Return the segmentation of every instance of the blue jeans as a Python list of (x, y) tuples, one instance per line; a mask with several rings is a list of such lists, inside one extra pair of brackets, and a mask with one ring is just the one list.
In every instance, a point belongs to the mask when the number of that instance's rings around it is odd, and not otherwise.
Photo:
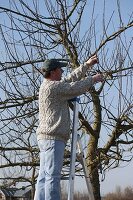
[(34, 200), (59, 200), (61, 199), (60, 194), (60, 186), (61, 170), (62, 170), (64, 154), (65, 144), (63, 141), (55, 140), (39, 140), (38, 143), (40, 151), (40, 166), (39, 175), (37, 181), (36, 190)]

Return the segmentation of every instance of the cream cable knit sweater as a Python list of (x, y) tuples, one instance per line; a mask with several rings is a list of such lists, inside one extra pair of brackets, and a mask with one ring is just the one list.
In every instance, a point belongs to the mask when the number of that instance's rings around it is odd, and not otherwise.
[(38, 140), (43, 139), (47, 139), (62, 140), (66, 143), (69, 138), (70, 132), (70, 116), (69, 111), (68, 100), (69, 100), (84, 93), (89, 90), (92, 86), (93, 85), (91, 76), (85, 77), (85, 74), (88, 69), (87, 65), (80, 65), (80, 67), (73, 71), (69, 76), (64, 79), (60, 81), (52, 81), (45, 79), (41, 85), (39, 93), (39, 125), (37, 129), (37, 138)]

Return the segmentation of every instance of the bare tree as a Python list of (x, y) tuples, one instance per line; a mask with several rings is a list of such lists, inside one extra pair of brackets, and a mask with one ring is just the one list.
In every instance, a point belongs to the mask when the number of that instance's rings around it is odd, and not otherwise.
[[(133, 95), (132, 90), (133, 85), (132, 75), (133, 71), (132, 52), (131, 52), (133, 40), (130, 30), (132, 30), (133, 25), (131, 13), (127, 22), (121, 17), (120, 1), (116, 0), (117, 7), (108, 20), (106, 18), (106, 2), (103, 3), (103, 12), (101, 25), (96, 17), (95, 10), (97, 5), (97, 1), (91, 1), (92, 5), (86, 0), (82, 1), (78, 0), (73, 1), (59, 0), (40, 0), (33, 0), (27, 3), (23, 0), (9, 0), (8, 6), (0, 6), (0, 11), (1, 19), (0, 26), (2, 50), (0, 65), (0, 86), (1, 100), (0, 105), (1, 129), (0, 133), (1, 137), (0, 144), (1, 168), (3, 171), (2, 181), (8, 179), (8, 184), (10, 185), (22, 182), (28, 183), (34, 187), (37, 176), (39, 163), (37, 143), (35, 134), (38, 123), (38, 93), (42, 78), (39, 69), (42, 63), (46, 58), (53, 57), (64, 59), (69, 59), (71, 68), (75, 68), (93, 54), (97, 53), (99, 58), (100, 62), (90, 73), (94, 74), (97, 70), (105, 74), (106, 80), (100, 85), (92, 88), (91, 92), (81, 96), (81, 100), (79, 116), (79, 130), (82, 137), (89, 138), (84, 146), (86, 150), (86, 159), (95, 197), (96, 200), (100, 200), (100, 186), (99, 173), (105, 173), (106, 169), (117, 167), (123, 162), (130, 162), (132, 158), (133, 141), (132, 136), (133, 123), (132, 118), (132, 99)], [(69, 146), (66, 150), (66, 159), (64, 163), (64, 170), (69, 164)], [(116, 14), (119, 20), (116, 28), (114, 20)], [(88, 10), (85, 9), (91, 9), (87, 17)], [(86, 21), (87, 26), (83, 27)]]
[(133, 189), (129, 187), (126, 187), (123, 192), (122, 189), (119, 187), (117, 187), (115, 192), (114, 193), (110, 193), (105, 196), (105, 200), (120, 200), (118, 199), (123, 200), (127, 199), (130, 200), (133, 198)]

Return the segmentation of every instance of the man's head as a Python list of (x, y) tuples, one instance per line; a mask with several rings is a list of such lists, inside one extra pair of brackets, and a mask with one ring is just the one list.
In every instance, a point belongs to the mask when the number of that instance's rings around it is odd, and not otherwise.
[(60, 68), (65, 67), (67, 66), (67, 62), (61, 62), (57, 59), (47, 59), (43, 64), (43, 66), (41, 70), (45, 78), (53, 80), (55, 80), (59, 81), (61, 78), (61, 77), (63, 70)]

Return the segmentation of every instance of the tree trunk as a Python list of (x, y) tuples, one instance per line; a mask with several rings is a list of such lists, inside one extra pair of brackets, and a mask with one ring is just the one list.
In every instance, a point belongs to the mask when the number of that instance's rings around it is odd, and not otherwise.
[(100, 191), (99, 175), (98, 171), (97, 162), (94, 163), (94, 159), (95, 160), (97, 155), (97, 151), (96, 151), (98, 139), (97, 140), (96, 136), (90, 136), (90, 138), (87, 149), (87, 165), (90, 176), (90, 178), (92, 185), (94, 195), (95, 199), (96, 200), (101, 200)]

